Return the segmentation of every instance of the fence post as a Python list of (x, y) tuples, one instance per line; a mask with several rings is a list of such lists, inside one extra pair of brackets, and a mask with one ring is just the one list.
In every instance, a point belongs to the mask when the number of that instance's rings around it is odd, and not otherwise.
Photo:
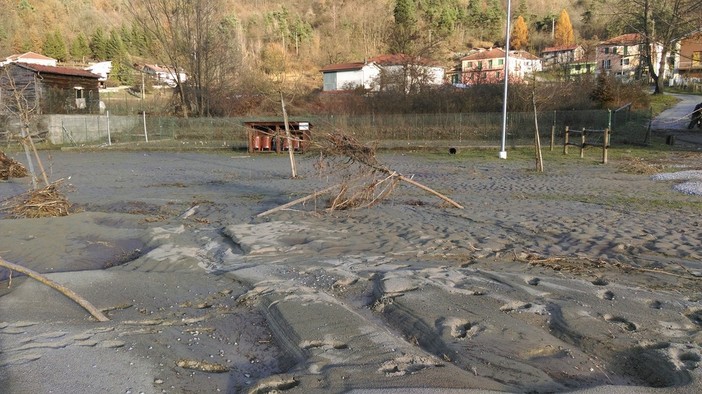
[(555, 139), (556, 117), (556, 111), (554, 111), (553, 123), (552, 124), (551, 131), (550, 150), (551, 151), (555, 150), (554, 149)]
[(564, 139), (564, 143), (563, 154), (566, 155), (568, 154), (569, 135), (569, 126), (566, 126), (565, 129)]
[(604, 130), (603, 143), (603, 156), (602, 163), (605, 164), (607, 163), (608, 159), (609, 136), (609, 128), (605, 128)]
[(145, 140), (145, 142), (149, 142), (148, 137), (146, 122), (146, 112), (144, 109), (142, 112), (143, 125), (143, 129)]
[(109, 110), (106, 111), (107, 123), (107, 132), (108, 146), (112, 145), (111, 141), (110, 120), (110, 115)]
[(580, 154), (580, 158), (584, 158), (584, 152), (586, 140), (586, 130), (584, 127), (582, 130), (581, 139)]

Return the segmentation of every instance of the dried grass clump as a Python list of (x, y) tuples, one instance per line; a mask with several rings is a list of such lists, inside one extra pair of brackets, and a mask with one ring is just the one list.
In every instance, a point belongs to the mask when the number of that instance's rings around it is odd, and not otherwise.
[(69, 214), (70, 204), (67, 199), (59, 189), (61, 181), (56, 181), (43, 188), (29, 191), (12, 199), (5, 203), (9, 207), (3, 210), (9, 211), (10, 215), (15, 218), (37, 218), (66, 216)]
[(20, 178), (28, 176), (28, 172), (26, 168), (19, 162), (7, 156), (2, 152), (0, 150), (0, 179), (4, 180), (8, 180), (10, 178)]

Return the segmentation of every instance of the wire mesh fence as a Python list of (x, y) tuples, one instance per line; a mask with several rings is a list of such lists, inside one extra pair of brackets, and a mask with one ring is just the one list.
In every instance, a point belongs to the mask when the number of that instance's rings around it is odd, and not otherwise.
[[(440, 114), (327, 115), (297, 116), (290, 120), (307, 121), (312, 125), (312, 140), (316, 134), (341, 132), (352, 135), (360, 140), (388, 147), (399, 146), (499, 146), (502, 138), (502, 113), (448, 113)], [(103, 144), (166, 141), (176, 144), (194, 144), (217, 147), (247, 148), (247, 130), (244, 122), (263, 119), (250, 117), (202, 118), (184, 118), (141, 113), (125, 116), (87, 115), (74, 115), (50, 123), (50, 133), (63, 136), (60, 140), (62, 145), (99, 145)], [(611, 128), (612, 144), (623, 143), (644, 143), (650, 116), (649, 111), (633, 111), (627, 109), (620, 111), (597, 110), (583, 111), (554, 111), (537, 113), (536, 120), (533, 113), (508, 113), (505, 139), (508, 146), (527, 145), (533, 143), (536, 127), (543, 141), (548, 141), (552, 132), (561, 143), (566, 125), (572, 130), (581, 128), (596, 129)], [(283, 119), (267, 117), (279, 121)]]

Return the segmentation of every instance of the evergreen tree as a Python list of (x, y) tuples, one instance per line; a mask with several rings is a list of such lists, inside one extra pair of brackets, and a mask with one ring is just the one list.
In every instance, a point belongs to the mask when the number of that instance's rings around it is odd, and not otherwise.
[(413, 54), (419, 43), (416, 41), (420, 38), (418, 23), (417, 9), (414, 0), (397, 0), (393, 10), (394, 22), (390, 39), (389, 47), (390, 53), (396, 53)]
[(573, 28), (567, 11), (563, 8), (556, 23), (554, 34), (554, 46), (566, 46), (571, 45), (575, 43)]
[(520, 0), (518, 6), (517, 10), (517, 14), (521, 16), (525, 16), (528, 15), (528, 10), (526, 2), (526, 0)]
[(131, 40), (130, 38), (131, 45), (128, 49), (131, 55), (144, 56), (148, 54), (149, 50), (149, 39), (147, 33), (143, 29), (136, 25), (131, 26)]
[(495, 39), (504, 36), (504, 21), (505, 11), (503, 8), (500, 0), (489, 0), (485, 10), (484, 17), (481, 23), (483, 23), (488, 27), (488, 31), (492, 39)]
[(92, 54), (92, 58), (99, 60), (108, 60), (107, 49), (107, 42), (108, 40), (104, 32), (101, 27), (97, 27), (97, 28), (91, 36), (89, 46)]
[(593, 90), (590, 94), (591, 99), (599, 104), (601, 108), (606, 108), (610, 106), (614, 100), (615, 94), (615, 82), (612, 77), (604, 73), (600, 73), (597, 77), (596, 84)]
[(417, 15), (417, 11), (416, 6), (414, 0), (397, 0), (393, 13), (395, 25), (407, 27), (415, 27), (418, 20)]
[(91, 53), (90, 48), (88, 44), (88, 40), (84, 33), (81, 32), (72, 42), (70, 52), (71, 58), (77, 61), (84, 62), (90, 57)]
[(482, 16), (481, 1), (479, 0), (469, 0), (467, 7), (467, 10), (465, 16), (465, 22), (468, 26), (472, 26), (477, 25), (480, 21)]
[(518, 50), (527, 48), (528, 42), (528, 28), (524, 18), (520, 15), (515, 22), (512, 34), (511, 43), (511, 47)]
[(109, 80), (110, 85), (120, 85), (131, 86), (138, 82), (135, 74), (135, 70), (130, 66), (128, 61), (124, 58), (112, 60), (112, 69), (110, 73)]
[(46, 35), (44, 42), (42, 46), (42, 51), (44, 55), (54, 58), (62, 62), (66, 60), (68, 56), (68, 53), (65, 42), (60, 32), (57, 30), (53, 32)]
[(106, 43), (106, 48), (105, 52), (106, 56), (105, 60), (120, 59), (126, 58), (128, 56), (128, 52), (119, 32), (114, 30), (110, 32), (110, 36)]
[(55, 41), (55, 37), (52, 33), (48, 33), (44, 36), (44, 40), (42, 46), (42, 52), (45, 56), (54, 57), (56, 52), (57, 45)]
[(423, 13), (423, 18), (431, 31), (431, 34), (438, 39), (444, 39), (454, 32), (455, 28), (461, 17), (461, 8), (456, 0), (435, 0), (433, 1), (419, 2), (418, 7)]

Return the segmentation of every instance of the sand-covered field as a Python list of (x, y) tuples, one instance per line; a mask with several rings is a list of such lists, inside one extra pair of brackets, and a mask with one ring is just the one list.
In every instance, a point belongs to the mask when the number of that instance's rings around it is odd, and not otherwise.
[[(66, 217), (46, 219), (0, 219), (0, 257), (33, 269), (74, 290), (106, 313), (111, 321), (100, 323), (63, 295), (33, 280), (0, 271), (0, 393), (237, 393), (444, 392), (463, 392), (467, 389), (515, 392), (558, 392), (590, 389), (601, 392), (699, 392), (702, 382), (702, 196), (676, 190), (682, 182), (699, 182), (702, 153), (674, 152), (649, 160), (612, 160), (607, 165), (575, 157), (546, 162), (546, 172), (537, 174), (530, 159), (470, 158), (464, 155), (395, 153), (378, 156), (386, 165), (457, 200), (465, 209), (452, 208), (418, 188), (401, 185), (389, 199), (369, 209), (321, 213), (323, 198), (257, 219), (256, 214), (328, 186), (334, 177), (317, 173), (312, 154), (298, 158), (300, 179), (290, 179), (288, 156), (174, 152), (42, 152), (51, 179), (63, 179), (64, 191), (77, 212)], [(28, 190), (27, 178), (0, 182), (0, 200)], [(652, 177), (655, 172), (684, 172), (686, 176)]]

